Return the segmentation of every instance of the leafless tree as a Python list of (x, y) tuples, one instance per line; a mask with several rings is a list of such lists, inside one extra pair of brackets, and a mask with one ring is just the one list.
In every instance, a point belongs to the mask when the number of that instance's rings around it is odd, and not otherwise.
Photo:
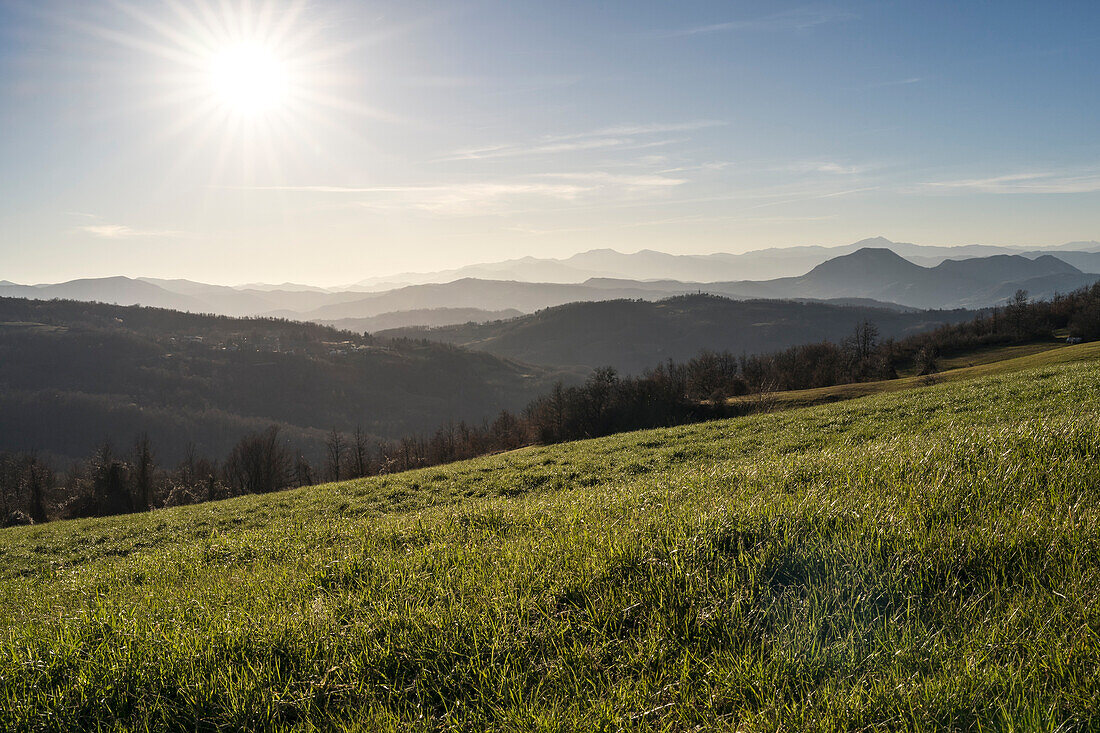
[(343, 436), (334, 428), (333, 428), (326, 442), (328, 467), (328, 478), (333, 481), (339, 481), (342, 476), (343, 461), (345, 450)]
[(142, 433), (135, 442), (133, 458), (134, 502), (134, 508), (139, 511), (146, 511), (152, 506), (155, 466), (150, 442), (147, 433)]
[(369, 456), (366, 438), (362, 430), (360, 425), (357, 425), (353, 435), (353, 442), (351, 446), (351, 469), (353, 473), (353, 478), (359, 478), (368, 475), (369, 471)]
[(280, 438), (278, 426), (274, 425), (264, 431), (246, 436), (235, 446), (226, 462), (225, 471), (227, 483), (238, 491), (249, 493), (266, 493), (285, 488), (289, 485), (292, 466), (292, 460), (288, 449)]

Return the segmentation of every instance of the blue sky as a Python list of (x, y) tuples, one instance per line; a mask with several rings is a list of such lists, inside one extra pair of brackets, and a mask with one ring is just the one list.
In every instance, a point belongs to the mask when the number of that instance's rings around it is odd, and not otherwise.
[[(0, 0), (0, 279), (35, 282), (117, 274), (191, 278), (214, 282), (292, 281), (334, 285), (403, 270), (432, 270), (524, 255), (563, 256), (595, 247), (697, 253), (807, 244), (840, 244), (875, 235), (927, 244), (1051, 245), (1100, 237), (1100, 2), (846, 2), (815, 4), (772, 2), (268, 2), (88, 2)], [(206, 60), (242, 43), (269, 51), (285, 81), (278, 100), (258, 114), (240, 109), (212, 84)]]

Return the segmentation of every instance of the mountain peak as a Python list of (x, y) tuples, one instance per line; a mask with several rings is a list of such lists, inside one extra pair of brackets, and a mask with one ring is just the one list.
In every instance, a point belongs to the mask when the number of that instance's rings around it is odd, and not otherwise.
[(875, 247), (863, 247), (851, 253), (833, 258), (815, 267), (800, 280), (810, 282), (827, 281), (846, 284), (852, 286), (870, 281), (888, 282), (902, 280), (923, 273), (926, 269), (907, 260), (890, 249)]
[(888, 248), (896, 243), (882, 236), (875, 236), (875, 237), (864, 239), (856, 242), (851, 245), (853, 247), (858, 247), (862, 249), (871, 248)]
[(849, 254), (836, 257), (821, 264), (814, 270), (836, 263), (841, 263), (845, 266), (851, 266), (863, 264), (869, 264), (882, 265), (886, 264), (897, 265), (904, 265), (908, 269), (919, 267), (895, 252), (891, 249), (883, 247), (864, 246)]

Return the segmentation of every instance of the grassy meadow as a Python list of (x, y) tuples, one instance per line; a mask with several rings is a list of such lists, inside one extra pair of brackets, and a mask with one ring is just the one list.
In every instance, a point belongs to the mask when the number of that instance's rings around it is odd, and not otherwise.
[(1083, 345), (1027, 356), (1013, 368), (979, 365), (968, 376), (845, 402), (508, 453), (438, 468), (143, 514), (9, 529), (0, 532), (0, 730), (730, 730), (978, 730), (1059, 731), (1100, 729), (1100, 361), (1097, 346)]

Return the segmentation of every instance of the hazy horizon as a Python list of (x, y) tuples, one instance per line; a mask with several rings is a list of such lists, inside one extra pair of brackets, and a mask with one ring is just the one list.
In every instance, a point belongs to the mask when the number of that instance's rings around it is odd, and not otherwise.
[[(396, 279), (403, 276), (426, 275), (529, 258), (567, 260), (572, 257), (602, 250), (615, 252), (621, 255), (631, 255), (646, 252), (656, 252), (662, 254), (674, 254), (646, 248), (631, 251), (609, 247), (588, 249), (567, 254), (560, 257), (539, 257), (535, 255), (522, 255), (493, 262), (481, 261), (470, 261), (455, 266), (370, 274), (360, 277), (328, 283), (311, 282), (300, 280), (289, 280), (278, 282), (256, 280), (245, 282), (212, 279), (199, 280), (171, 275), (153, 275), (142, 273), (116, 272), (104, 275), (77, 276), (60, 280), (28, 282), (19, 282), (6, 278), (0, 278), (0, 282), (11, 282), (15, 284), (30, 286), (48, 285), (71, 281), (121, 277), (137, 280), (185, 280), (212, 285), (243, 289), (253, 287), (270, 288), (280, 286), (296, 286), (334, 290), (358, 285), (366, 281), (376, 281), (382, 284), (406, 284)], [(875, 239), (886, 239), (892, 244), (899, 244), (960, 249), (977, 246), (1020, 250), (1021, 253), (1048, 249), (1053, 252), (1057, 248), (1071, 243), (1065, 242), (1030, 245), (1009, 245), (974, 242), (965, 244), (933, 245), (895, 240), (877, 235), (850, 242), (824, 245), (812, 244), (798, 244), (782, 247), (751, 249), (736, 253), (719, 251), (674, 253), (676, 256), (697, 257), (724, 254), (748, 254), (759, 252), (813, 248), (840, 249)], [(1082, 244), (1097, 245), (1096, 241), (1080, 240)]]
[(1029, 248), (1100, 239), (1100, 143), (1094, 133), (1100, 102), (1091, 94), (1100, 60), (1097, 4), (1005, 2), (994, 5), (764, 2), (612, 3), (317, 1), (90, 3), (42, 0), (0, 2), (0, 161), (0, 279), (31, 284), (116, 275), (186, 279), (223, 284), (295, 282), (329, 287), (407, 272), (426, 272), (523, 257), (560, 258), (597, 248), (702, 254), (807, 245), (840, 246), (883, 232), (890, 239), (937, 246), (976, 244)]

